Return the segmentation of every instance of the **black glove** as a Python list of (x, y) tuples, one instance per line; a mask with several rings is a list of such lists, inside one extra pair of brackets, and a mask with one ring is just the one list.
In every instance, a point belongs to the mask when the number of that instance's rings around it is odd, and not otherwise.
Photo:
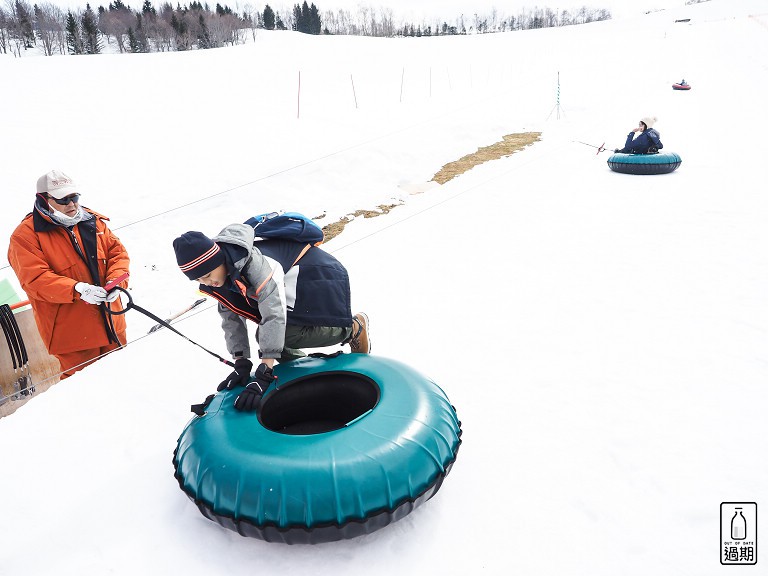
[(254, 364), (249, 359), (243, 358), (238, 358), (235, 362), (234, 367), (234, 371), (223, 381), (218, 386), (216, 391), (230, 390), (239, 386), (244, 386), (248, 383), (250, 376), (250, 372)]
[(619, 153), (620, 151), (620, 149), (616, 148), (614, 149), (614, 153)]
[(257, 368), (254, 375), (254, 380), (245, 387), (235, 400), (234, 405), (235, 409), (241, 411), (253, 411), (257, 409), (264, 393), (270, 385), (276, 378), (273, 374), (273, 370), (265, 364), (261, 363)]

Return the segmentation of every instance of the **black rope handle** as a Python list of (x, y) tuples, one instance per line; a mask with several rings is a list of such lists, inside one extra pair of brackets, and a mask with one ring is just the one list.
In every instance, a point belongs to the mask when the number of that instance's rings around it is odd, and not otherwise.
[(115, 311), (108, 309), (109, 315), (124, 315), (128, 310), (134, 309), (162, 325), (216, 358), (223, 363), (234, 368), (234, 363), (215, 353), (189, 338), (177, 330), (167, 322), (149, 311), (135, 304), (130, 293), (122, 287), (118, 286), (113, 289), (125, 294), (128, 296), (128, 302), (121, 311)]

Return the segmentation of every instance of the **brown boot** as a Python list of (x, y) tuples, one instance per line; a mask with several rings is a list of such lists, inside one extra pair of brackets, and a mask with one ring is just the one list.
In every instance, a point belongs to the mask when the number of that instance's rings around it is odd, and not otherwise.
[(371, 342), (369, 332), (369, 319), (365, 313), (358, 313), (353, 318), (353, 322), (352, 326), (353, 330), (353, 334), (349, 342), (352, 353), (363, 353), (368, 354), (371, 350)]

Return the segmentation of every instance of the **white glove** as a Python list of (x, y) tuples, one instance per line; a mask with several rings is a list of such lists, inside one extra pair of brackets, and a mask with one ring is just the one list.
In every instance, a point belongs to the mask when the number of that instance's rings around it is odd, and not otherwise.
[(102, 287), (96, 286), (82, 282), (80, 282), (75, 285), (75, 289), (81, 294), (81, 299), (87, 303), (96, 305), (105, 302), (107, 295), (106, 290)]
[(105, 301), (108, 303), (114, 302), (114, 301), (119, 299), (120, 295), (120, 291), (116, 289), (114, 289), (110, 292), (108, 292)]

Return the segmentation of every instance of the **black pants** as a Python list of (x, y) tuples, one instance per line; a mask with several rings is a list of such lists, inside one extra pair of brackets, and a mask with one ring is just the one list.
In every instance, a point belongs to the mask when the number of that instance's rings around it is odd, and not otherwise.
[(285, 343), (279, 362), (285, 362), (306, 356), (306, 354), (299, 348), (316, 348), (330, 346), (337, 344), (344, 343), (350, 339), (352, 335), (352, 327), (327, 327), (286, 325)]

